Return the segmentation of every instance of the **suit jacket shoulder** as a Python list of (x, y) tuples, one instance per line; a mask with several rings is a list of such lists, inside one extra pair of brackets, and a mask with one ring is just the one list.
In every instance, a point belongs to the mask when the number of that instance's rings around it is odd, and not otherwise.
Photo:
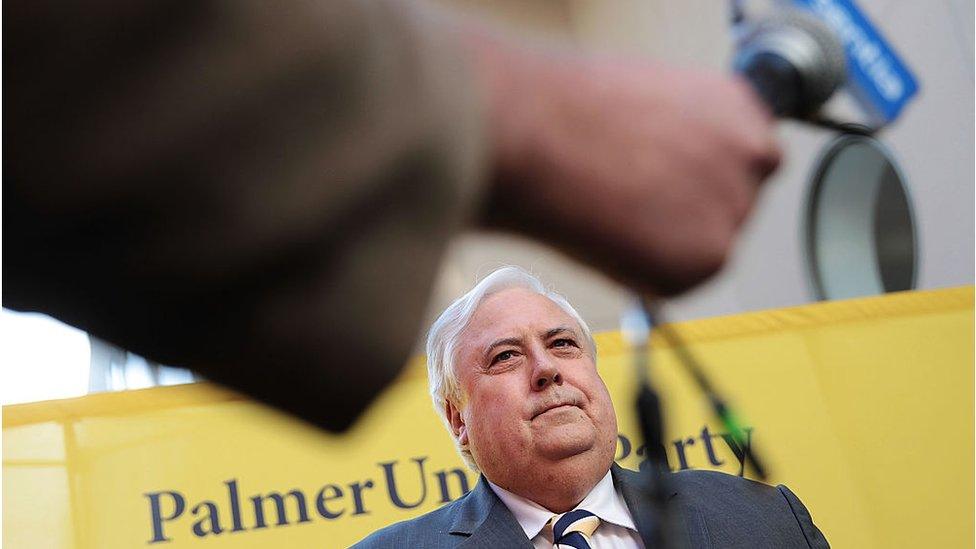
[(669, 504), (674, 518), (680, 522), (679, 528), (686, 530), (693, 539), (701, 540), (700, 545), (715, 547), (777, 547), (830, 547), (823, 535), (813, 523), (809, 512), (796, 496), (784, 485), (772, 486), (740, 477), (714, 471), (690, 470), (669, 475), (670, 489), (673, 494)]
[(414, 519), (402, 521), (380, 529), (354, 545), (354, 549), (398, 547), (437, 547), (441, 546), (437, 538), (445, 537), (449, 532), (450, 526), (462, 503), (468, 495)]
[(395, 547), (452, 548), (498, 547), (531, 549), (532, 545), (509, 510), (494, 493), (482, 477), (474, 489), (458, 500), (419, 517), (398, 523), (375, 532), (352, 547), (359, 549)]

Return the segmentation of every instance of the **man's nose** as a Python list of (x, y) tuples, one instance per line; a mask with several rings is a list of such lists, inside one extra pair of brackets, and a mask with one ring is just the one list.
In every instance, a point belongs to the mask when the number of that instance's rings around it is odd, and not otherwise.
[(543, 357), (537, 361), (533, 374), (532, 385), (534, 390), (543, 390), (551, 384), (560, 385), (563, 383), (563, 378), (558, 368), (553, 361), (547, 357)]

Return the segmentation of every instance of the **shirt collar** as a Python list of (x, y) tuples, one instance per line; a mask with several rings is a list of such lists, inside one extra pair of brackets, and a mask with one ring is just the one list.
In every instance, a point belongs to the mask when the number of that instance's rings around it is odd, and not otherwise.
[[(632, 530), (638, 530), (621, 494), (615, 488), (610, 470), (607, 473), (574, 509), (584, 509), (598, 516), (602, 520)], [(535, 502), (506, 490), (489, 481), (490, 487), (512, 513), (530, 541), (537, 536), (555, 514)]]

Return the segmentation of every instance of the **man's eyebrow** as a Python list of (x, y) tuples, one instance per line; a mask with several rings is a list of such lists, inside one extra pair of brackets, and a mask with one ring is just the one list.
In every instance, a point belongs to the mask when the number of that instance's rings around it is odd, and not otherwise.
[(569, 326), (565, 325), (553, 328), (547, 331), (543, 335), (544, 339), (548, 339), (560, 334), (568, 333), (578, 338), (579, 336), (576, 330)]
[(485, 347), (484, 355), (487, 356), (491, 355), (492, 350), (500, 346), (510, 345), (517, 346), (522, 344), (522, 339), (518, 337), (508, 337), (500, 339), (494, 341)]

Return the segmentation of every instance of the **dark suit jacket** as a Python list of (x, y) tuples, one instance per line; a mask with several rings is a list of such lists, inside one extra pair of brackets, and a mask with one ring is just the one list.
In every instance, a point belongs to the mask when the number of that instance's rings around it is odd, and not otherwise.
[[(830, 547), (824, 537), (814, 524), (806, 508), (790, 490), (782, 485), (775, 487), (719, 472), (690, 470), (669, 475), (668, 511), (672, 522), (669, 541), (673, 547), (774, 549)], [(482, 478), (474, 490), (458, 500), (420, 517), (379, 530), (354, 546), (359, 549), (379, 547), (472, 548), (478, 547), (533, 548), (513, 515)], [(647, 538), (650, 513), (642, 494), (640, 474), (614, 465), (612, 471), (615, 484), (621, 491), (642, 536)]]

